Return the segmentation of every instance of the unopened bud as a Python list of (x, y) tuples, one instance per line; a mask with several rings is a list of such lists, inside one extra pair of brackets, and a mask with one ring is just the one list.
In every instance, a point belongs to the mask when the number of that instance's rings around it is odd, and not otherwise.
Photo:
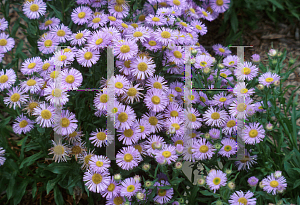
[(282, 176), (282, 171), (275, 171), (274, 176), (276, 178), (278, 178)]
[(183, 165), (182, 162), (176, 162), (175, 165), (176, 170), (177, 169), (181, 169)]
[(275, 80), (277, 81), (274, 81), (273, 85), (274, 83), (274, 86), (279, 86), (280, 85), (280, 81), (279, 80)]
[(203, 67), (203, 73), (208, 74), (212, 71), (211, 70), (209, 67), (205, 67), (204, 69)]
[(264, 85), (263, 84), (259, 84), (256, 86), (258, 90), (263, 90), (264, 89)]
[(147, 163), (143, 164), (142, 168), (144, 171), (148, 171), (151, 167), (151, 165)]
[(141, 178), (139, 175), (136, 175), (135, 174), (134, 179), (136, 182), (140, 182)]
[(273, 126), (270, 122), (266, 124), (266, 128), (269, 132), (270, 131), (273, 129)]
[(114, 175), (114, 179), (117, 183), (118, 182), (122, 179), (121, 174), (116, 174)]
[(140, 200), (144, 200), (145, 198), (145, 194), (141, 192), (137, 192), (136, 197), (136, 198)]

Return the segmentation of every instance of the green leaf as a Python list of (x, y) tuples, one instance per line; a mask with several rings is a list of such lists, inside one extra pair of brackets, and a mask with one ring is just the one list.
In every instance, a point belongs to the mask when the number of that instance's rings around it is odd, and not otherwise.
[(62, 193), (60, 191), (58, 186), (55, 186), (54, 189), (54, 198), (57, 205), (63, 205), (64, 203), (63, 196), (62, 198)]
[(280, 3), (275, 0), (269, 0), (270, 2), (278, 8), (282, 10), (284, 10), (284, 8)]
[(219, 194), (215, 194), (211, 192), (210, 192), (207, 190), (202, 190), (204, 191), (200, 191), (200, 193), (206, 196), (215, 196), (213, 197), (218, 198), (219, 196)]
[(19, 17), (14, 23), (14, 25), (11, 32), (11, 36), (14, 37), (16, 36), (16, 33), (18, 29), (20, 26), (18, 25), (20, 25), (19, 21), (20, 23)]
[(44, 157), (44, 155), (42, 151), (40, 151), (40, 152), (33, 155), (24, 159), (21, 164), (20, 167), (21, 170), (24, 166), (29, 166), (34, 163), (37, 159)]
[(58, 18), (62, 21), (63, 21), (63, 19), (62, 12), (57, 10), (55, 7), (56, 6), (51, 5), (48, 1), (47, 4), (47, 5), (52, 8)]
[(46, 190), (47, 194), (48, 195), (50, 191), (54, 188), (57, 182), (61, 179), (61, 175), (57, 175), (57, 177), (55, 179), (49, 180), (46, 186)]
[(161, 189), (171, 189), (173, 187), (169, 185), (165, 185), (167, 186), (158, 186), (160, 190)]
[(22, 182), (19, 184), (21, 185), (14, 189), (15, 193), (13, 199), (15, 205), (19, 204), (25, 193), (26, 189), (27, 186), (30, 180), (29, 178), (26, 179), (22, 179)]
[(12, 196), (15, 190), (14, 187), (15, 183), (15, 179), (13, 176), (9, 181), (8, 187), (6, 191), (7, 195), (7, 197), (9, 200)]
[(297, 179), (294, 183), (293, 189), (294, 189), (299, 186), (300, 186), (300, 179)]
[(37, 184), (35, 180), (32, 186), (32, 196), (34, 199), (36, 194), (37, 188)]
[(230, 18), (231, 26), (235, 34), (237, 32), (238, 26), (238, 21), (237, 16), (235, 12), (233, 12)]
[(55, 163), (51, 163), (46, 169), (56, 174), (65, 174), (65, 173), (70, 171), (74, 167), (70, 166), (70, 164), (57, 163), (53, 162)]

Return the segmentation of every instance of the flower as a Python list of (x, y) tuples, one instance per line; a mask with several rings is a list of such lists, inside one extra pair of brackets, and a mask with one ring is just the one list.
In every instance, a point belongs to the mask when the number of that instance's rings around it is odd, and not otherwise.
[(62, 110), (61, 112), (61, 116), (54, 116), (57, 118), (55, 122), (56, 122), (53, 127), (54, 127), (55, 132), (62, 135), (68, 135), (74, 132), (78, 126), (76, 123), (78, 122), (75, 116), (76, 115), (72, 113), (68, 110)]
[(121, 182), (122, 188), (121, 186), (120, 195), (123, 196), (124, 196), (130, 199), (131, 199), (131, 197), (135, 195), (138, 191), (141, 191), (141, 184), (139, 182), (135, 181), (136, 180), (132, 177), (130, 178), (128, 178)]
[(50, 17), (46, 18), (44, 23), (40, 24), (39, 29), (42, 30), (52, 29), (54, 27), (58, 26), (60, 22), (60, 19), (54, 17), (50, 18), (48, 18)]
[(223, 59), (223, 63), (225, 67), (226, 66), (230, 68), (232, 67), (236, 67), (239, 62), (240, 64), (240, 60), (238, 56), (234, 55), (230, 55), (226, 57)]
[(196, 109), (192, 107), (193, 108), (186, 108), (188, 109), (184, 110), (185, 116), (185, 120), (187, 128), (192, 129), (197, 129), (201, 127), (202, 125), (200, 117), (199, 119), (200, 115), (200, 114), (197, 109)]
[(213, 128), (209, 130), (209, 134), (207, 135), (205, 135), (205, 137), (208, 136), (208, 140), (210, 137), (214, 139), (219, 139), (221, 135), (220, 134), (220, 130), (215, 128)]
[(95, 155), (91, 157), (89, 161), (89, 166), (90, 170), (91, 170), (97, 173), (101, 173), (109, 171), (108, 168), (110, 167), (110, 163), (111, 161), (106, 157), (108, 156), (97, 155)]
[(115, 125), (117, 129), (129, 129), (132, 124), (133, 124), (135, 119), (136, 119), (136, 115), (133, 109), (129, 106), (124, 107), (126, 106), (120, 108), (120, 112), (116, 113), (116, 120)]
[(253, 101), (250, 97), (246, 97), (244, 98), (238, 98), (238, 99), (233, 101), (233, 102), (230, 106), (229, 111), (230, 115), (231, 115), (239, 119), (242, 119), (248, 116), (247, 110), (254, 109), (253, 105), (251, 104)]
[(249, 81), (256, 77), (258, 74), (258, 70), (257, 66), (254, 65), (250, 62), (244, 62), (244, 64), (243, 66), (240, 62), (239, 64), (238, 62), (237, 69), (234, 70), (234, 75), (238, 78), (236, 79), (240, 80), (244, 81), (245, 79)]
[(222, 142), (223, 146), (221, 149), (218, 153), (219, 154), (223, 156), (224, 157), (228, 157), (229, 159), (230, 155), (236, 154), (238, 148), (237, 144), (235, 140), (228, 138), (224, 138), (226, 139), (222, 139), (221, 144)]
[(244, 140), (246, 144), (251, 144), (253, 145), (262, 141), (264, 141), (263, 140), (265, 136), (265, 131), (260, 123), (256, 122), (257, 123), (249, 123), (249, 125), (245, 125), (244, 134)]
[(272, 193), (272, 195), (276, 195), (276, 192), (284, 190), (287, 186), (286, 179), (285, 180), (284, 176), (280, 176), (279, 178), (275, 178), (274, 174), (272, 172), (272, 174), (268, 176), (262, 180), (263, 190), (266, 191), (268, 192), (266, 193)]
[(242, 204), (247, 205), (256, 205), (256, 198), (250, 198), (254, 196), (254, 194), (250, 191), (246, 191), (248, 192), (244, 194), (243, 191), (237, 191), (231, 195), (229, 200), (227, 201), (231, 204), (229, 205), (238, 205)]
[(93, 50), (97, 50), (98, 52), (101, 48), (102, 49), (110, 44), (112, 37), (105, 32), (100, 30), (93, 32), (90, 37), (88, 41), (88, 47), (92, 49)]
[(23, 11), (26, 16), (30, 19), (37, 19), (41, 17), (39, 16), (44, 16), (46, 12), (46, 3), (41, 0), (36, 0), (32, 1), (26, 1), (24, 5), (23, 3)]
[(255, 63), (261, 62), (260, 61), (260, 55), (258, 54), (254, 54), (250, 57), (252, 57), (252, 61)]
[[(226, 57), (227, 55), (231, 54), (231, 52), (228, 47), (224, 47), (220, 44), (215, 44), (217, 45), (212, 46), (213, 50), (217, 53), (215, 54)], [(218, 0), (216, 1), (221, 1), (219, 0)], [(227, 0), (226, 0), (224, 1), (229, 1)]]
[(268, 87), (269, 88), (271, 84), (273, 84), (275, 81), (279, 81), (280, 80), (280, 76), (275, 73), (268, 72), (263, 74), (258, 78), (259, 83), (261, 83), (263, 85)]
[(148, 108), (148, 109), (153, 111), (154, 112), (160, 112), (164, 110), (168, 103), (167, 97), (164, 91), (162, 90), (156, 89), (152, 89), (148, 91), (145, 97), (144, 102)]
[(154, 38), (158, 41), (164, 46), (166, 46), (170, 44), (171, 43), (175, 43), (175, 40), (176, 38), (174, 33), (173, 30), (169, 29), (170, 28), (161, 27), (155, 31), (154, 34)]
[(145, 18), (145, 22), (149, 27), (152, 26), (150, 27), (155, 26), (162, 26), (166, 24), (167, 19), (162, 15), (156, 15), (156, 16), (152, 14), (150, 14)]
[(66, 156), (68, 156), (68, 155), (70, 151), (70, 150), (66, 145), (61, 143), (61, 142), (60, 140), (57, 144), (56, 142), (52, 140), (53, 146), (53, 147), (48, 150), (50, 151), (49, 155), (53, 154), (54, 155), (53, 158), (55, 161), (56, 163), (58, 160), (58, 164), (61, 161), (66, 161)]
[(268, 55), (272, 57), (276, 56), (277, 52), (278, 51), (274, 49), (270, 49), (268, 53)]
[(10, 90), (8, 90), (8, 93), (9, 97), (4, 97), (4, 103), (9, 106), (10, 109), (12, 106), (15, 111), (16, 107), (21, 107), (21, 104), (27, 103), (29, 96), (25, 94), (24, 95), (25, 91), (19, 87), (14, 87)]
[(207, 32), (207, 26), (206, 28), (205, 24), (198, 20), (193, 20), (192, 22), (191, 20), (191, 25), (193, 29), (196, 33), (200, 33), (201, 36), (202, 34), (202, 36), (206, 34)]
[(216, 190), (220, 189), (221, 186), (226, 186), (226, 184), (227, 178), (225, 173), (224, 173), (220, 170), (211, 170), (206, 178), (207, 186), (208, 184), (209, 188), (213, 190), (215, 194)]
[(69, 39), (72, 33), (71, 29), (63, 24), (61, 24), (51, 29), (50, 34), (54, 35), (57, 39), (58, 39), (59, 43), (65, 43), (67, 39)]
[(156, 157), (155, 155), (156, 161), (161, 155), (166, 161), (166, 162), (168, 165), (177, 160), (178, 156), (177, 156), (175, 151), (176, 147), (172, 145), (164, 145), (162, 148), (162, 150), (158, 151), (155, 152)]
[(114, 50), (114, 55), (118, 57), (121, 60), (127, 60), (131, 59), (136, 56), (138, 51), (138, 47), (135, 41), (129, 40), (125, 39), (127, 40), (122, 40), (122, 41), (117, 43), (116, 46), (116, 48)]
[(99, 193), (103, 191), (108, 187), (110, 183), (110, 179), (109, 172), (98, 173), (94, 171), (90, 170), (86, 170), (88, 171), (84, 173), (83, 180), (83, 181), (87, 182), (85, 184), (91, 192)]
[(172, 198), (174, 193), (173, 188), (167, 189), (160, 189), (160, 186), (166, 186), (170, 185), (170, 183), (166, 181), (162, 180), (159, 182), (157, 182), (153, 185), (159, 188), (157, 190), (157, 194), (154, 198), (154, 201), (160, 204), (167, 204)]
[(153, 153), (155, 156), (156, 151), (158, 150), (156, 145), (159, 144), (161, 145), (161, 147), (165, 145), (167, 143), (165, 143), (163, 138), (159, 136), (155, 135), (153, 135), (149, 137), (145, 143), (145, 147), (144, 145), (146, 151), (149, 156), (152, 156)]
[(102, 197), (106, 197), (106, 199), (111, 199), (118, 196), (120, 192), (121, 188), (122, 187), (118, 185), (120, 184), (116, 182), (113, 178), (114, 177), (111, 177), (110, 182), (110, 183), (106, 189), (106, 190), (100, 192), (102, 196)]
[(66, 91), (55, 87), (56, 86), (54, 82), (51, 83), (50, 82), (44, 90), (44, 95), (48, 97), (44, 98), (48, 101), (50, 101), (50, 104), (54, 105), (54, 106), (59, 104), (64, 105), (69, 101), (68, 97), (70, 96), (67, 94), (66, 95)]
[(248, 97), (254, 94), (255, 93), (254, 88), (250, 88), (248, 91), (247, 86), (248, 84), (244, 83), (246, 82), (238, 82), (235, 86), (233, 90), (233, 93), (237, 95), (237, 97), (245, 97), (243, 96), (247, 97), (246, 96)]
[(228, 117), (229, 117), (226, 111), (224, 110), (220, 110), (216, 109), (211, 106), (210, 106), (208, 110), (204, 112), (203, 118), (208, 126), (215, 126), (220, 127), (224, 125)]
[(155, 71), (156, 66), (154, 62), (151, 58), (147, 58), (146, 56), (142, 57), (138, 57), (134, 60), (132, 62), (130, 66), (131, 66), (131, 71), (132, 75), (136, 77), (137, 79), (144, 80), (146, 76), (147, 78), (152, 77)]
[(54, 122), (54, 107), (43, 102), (43, 104), (41, 104), (37, 107), (34, 110), (33, 115), (34, 115), (38, 116), (36, 120), (36, 121), (40, 126), (45, 127), (52, 127), (52, 125)]
[(92, 17), (90, 22), (88, 23), (88, 27), (89, 27), (93, 29), (98, 29), (100, 27), (106, 26), (105, 25), (108, 21), (107, 15), (105, 14), (97, 14), (97, 15)]
[(22, 89), (26, 92), (30, 91), (31, 94), (34, 94), (40, 91), (44, 83), (44, 80), (42, 78), (38, 78), (34, 76), (31, 78), (27, 78), (27, 80), (22, 82), (21, 81), (21, 85), (20, 83)]
[(16, 76), (17, 77), (13, 69), (11, 68), (6, 70), (1, 70), (0, 73), (0, 91), (3, 91), (4, 89), (8, 89), (12, 86), (13, 86), (16, 80)]
[(282, 175), (282, 171), (275, 171), (274, 176), (276, 178), (280, 178)]
[(34, 126), (34, 121), (33, 121), (29, 119), (25, 116), (24, 117), (23, 112), (21, 115), (16, 118), (16, 123), (14, 123), (12, 127), (13, 127), (13, 131), (18, 134), (21, 134), (23, 132), (24, 134), (30, 131)]
[(99, 129), (97, 128), (95, 133), (94, 131), (89, 135), (93, 136), (88, 139), (94, 144), (94, 146), (98, 147), (107, 146), (107, 145), (112, 143), (114, 139), (114, 136), (108, 135), (107, 136), (107, 131), (102, 129)]
[(206, 139), (201, 138), (194, 141), (193, 142), (193, 143), (191, 151), (193, 152), (193, 158), (194, 156), (196, 160), (203, 160), (212, 158), (212, 157), (215, 153), (213, 152), (217, 150), (214, 148), (213, 147), (210, 142), (207, 142)]
[(116, 156), (116, 162), (118, 166), (125, 170), (130, 170), (139, 165), (137, 164), (142, 161), (142, 158), (138, 150), (136, 149), (132, 146), (127, 146), (129, 147), (123, 147), (121, 151), (120, 150)]
[(81, 86), (83, 79), (81, 72), (76, 69), (72, 68), (70, 69), (66, 69), (62, 71), (62, 88), (65, 89), (71, 89), (69, 90), (75, 89)]
[(209, 2), (211, 6), (211, 9), (218, 13), (223, 13), (229, 8), (230, 0), (210, 0)]
[(212, 57), (211, 57), (207, 55), (198, 55), (197, 57), (196, 55), (195, 61), (196, 59), (195, 65), (194, 63), (195, 68), (199, 69), (203, 68), (202, 69), (206, 67), (210, 67), (212, 65), (213, 61)]
[(65, 136), (64, 139), (69, 141), (69, 143), (79, 142), (81, 141), (81, 137), (85, 134), (82, 134), (82, 131), (75, 131), (70, 134)]
[(138, 124), (133, 124), (129, 129), (121, 130), (117, 130), (117, 132), (122, 133), (118, 135), (119, 137), (118, 139), (120, 142), (121, 140), (124, 145), (131, 145), (138, 142), (139, 138), (140, 140), (138, 133), (140, 130)]
[(6, 159), (4, 156), (5, 155), (5, 151), (1, 146), (0, 149), (0, 165), (1, 167), (4, 163)]
[(39, 51), (43, 53), (44, 54), (48, 54), (53, 53), (56, 47), (57, 46), (59, 45), (59, 41), (57, 37), (55, 35), (48, 33), (47, 33), (41, 37), (38, 42), (38, 45)]
[(135, 42), (140, 41), (142, 43), (146, 41), (147, 41), (148, 38), (150, 38), (150, 34), (147, 28), (143, 26), (141, 26), (135, 29), (130, 29), (128, 30), (126, 35), (124, 36), (128, 39), (135, 41)]
[(86, 40), (90, 37), (91, 31), (87, 30), (89, 29), (84, 29), (83, 31), (79, 30), (78, 32), (71, 35), (68, 40), (69, 40), (71, 45), (74, 46), (76, 45), (81, 46), (85, 44)]
[(237, 122), (235, 117), (234, 116), (230, 116), (225, 122), (225, 123), (222, 128), (222, 133), (223, 133), (227, 135), (235, 134), (237, 130)]
[(1, 33), (0, 34), (0, 53), (5, 53), (9, 51), (11, 51), (15, 44), (15, 42), (13, 38), (9, 37), (9, 35), (8, 35), (3, 32)]
[(35, 100), (31, 97), (30, 97), (29, 101), (25, 104), (25, 108), (21, 110), (23, 111), (27, 111), (27, 113), (30, 117), (32, 113), (37, 106), (39, 106), (39, 101)]
[(25, 60), (26, 61), (22, 63), (22, 65), (21, 70), (22, 74), (26, 75), (30, 75), (34, 73), (34, 72), (38, 72), (42, 70), (42, 67), (43, 63), (41, 58), (39, 57), (32, 57), (34, 58), (29, 58)]
[(8, 23), (5, 19), (4, 17), (2, 18), (0, 18), (0, 31), (6, 31), (4, 30), (8, 28)]
[(138, 91), (145, 90), (143, 89), (139, 87), (138, 88), (139, 84), (136, 84), (134, 87), (131, 83), (131, 86), (129, 86), (125, 94), (125, 95), (122, 96), (122, 100), (126, 101), (125, 102), (125, 103), (129, 103), (131, 104), (135, 102), (133, 101), (135, 101), (139, 102), (142, 97), (144, 94)]
[(96, 64), (100, 57), (100, 55), (98, 51), (90, 49), (91, 48), (81, 48), (76, 54), (76, 58), (79, 64), (85, 67), (92, 67), (93, 64)]
[(250, 177), (247, 181), (249, 185), (249, 186), (253, 187), (256, 186), (259, 180), (259, 179), (254, 176)]
[(252, 165), (257, 163), (256, 161), (257, 155), (255, 155), (251, 156), (249, 152), (248, 152), (246, 148), (245, 150), (245, 154), (243, 159), (239, 161), (236, 161), (235, 164), (238, 168), (238, 171), (243, 170), (247, 170), (247, 169), (249, 170)]
[(80, 25), (82, 25), (88, 23), (89, 21), (92, 17), (92, 15), (93, 11), (88, 7), (84, 6), (80, 6), (80, 7), (75, 8), (71, 14), (71, 18), (74, 23)]
[(144, 120), (148, 122), (146, 123), (150, 123), (147, 126), (151, 125), (150, 126), (150, 131), (151, 133), (160, 132), (158, 131), (162, 130), (163, 126), (163, 115), (160, 113), (158, 113), (151, 111), (150, 112), (143, 115), (142, 118)]

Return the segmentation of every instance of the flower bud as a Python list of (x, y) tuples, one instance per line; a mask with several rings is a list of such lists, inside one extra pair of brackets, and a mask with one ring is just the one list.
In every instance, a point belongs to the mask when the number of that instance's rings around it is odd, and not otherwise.
[(205, 184), (206, 180), (202, 177), (198, 179), (197, 182), (198, 187), (199, 186), (203, 186)]
[(225, 172), (228, 176), (229, 175), (232, 173), (232, 170), (230, 169), (226, 169)]
[(214, 146), (217, 150), (221, 149), (222, 145), (219, 143), (215, 143)]
[(196, 61), (194, 57), (190, 60), (191, 64), (195, 64)]
[(277, 57), (281, 57), (283, 54), (283, 53), (279, 51), (277, 55)]
[(262, 180), (260, 183), (259, 181), (259, 187), (262, 189), (266, 186), (262, 184)]
[(136, 175), (135, 174), (134, 179), (136, 182), (140, 182), (141, 178), (139, 175)]
[(277, 53), (278, 52), (274, 49), (270, 49), (268, 55), (274, 57)]
[(258, 90), (263, 90), (264, 89), (264, 85), (263, 84), (259, 84), (256, 86)]
[(210, 140), (210, 134), (209, 133), (205, 133), (204, 137), (208, 140), (209, 138)]
[(152, 186), (153, 185), (152, 181), (147, 180), (146, 182), (145, 180), (145, 186), (148, 188)]
[(136, 197), (137, 199), (141, 200), (145, 200), (145, 194), (141, 192), (137, 192)]
[(292, 58), (290, 58), (289, 61), (289, 65), (293, 65), (296, 61), (296, 59)]
[(198, 52), (198, 50), (194, 49), (192, 49), (191, 52), (191, 54), (195, 56)]
[(169, 131), (170, 134), (175, 134), (176, 132), (176, 131), (175, 127), (171, 126), (170, 126), (168, 131)]
[(158, 150), (160, 150), (162, 147), (162, 143), (160, 142), (155, 142), (154, 144), (154, 148)]
[(223, 205), (223, 202), (219, 199), (214, 203), (217, 205)]
[(221, 70), (222, 69), (225, 67), (223, 64), (219, 63), (218, 66)]
[(279, 80), (275, 80), (277, 81), (274, 81), (273, 85), (274, 83), (274, 87), (275, 85), (276, 87), (280, 85), (280, 81)]
[(234, 190), (235, 188), (235, 183), (233, 182), (228, 182), (228, 184), (227, 185), (230, 190)]
[(181, 169), (183, 165), (182, 162), (176, 162), (175, 164), (175, 168), (179, 170), (180, 169)]
[(203, 73), (208, 74), (212, 71), (211, 70), (209, 67), (205, 67), (204, 69), (203, 67)]
[(270, 62), (274, 65), (276, 65), (278, 61), (277, 59), (274, 59)]
[(282, 172), (280, 171), (275, 171), (274, 176), (276, 178), (278, 178), (282, 176)]
[(184, 147), (183, 145), (179, 144), (177, 144), (176, 147), (176, 152), (179, 156), (180, 155), (183, 153)]
[(266, 128), (269, 132), (270, 131), (273, 129), (273, 126), (270, 122), (266, 124)]
[(117, 182), (118, 182), (122, 179), (121, 174), (117, 173), (119, 174), (115, 174), (114, 176), (114, 180)]
[(151, 167), (151, 165), (147, 163), (144, 163), (142, 167), (142, 168), (144, 171), (148, 171)]

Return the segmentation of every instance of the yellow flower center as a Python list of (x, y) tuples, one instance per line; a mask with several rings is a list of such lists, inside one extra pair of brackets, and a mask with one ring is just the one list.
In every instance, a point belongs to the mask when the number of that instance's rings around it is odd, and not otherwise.
[(85, 164), (88, 164), (92, 156), (92, 154), (88, 154), (90, 155), (85, 156), (84, 161)]
[(192, 147), (189, 147), (188, 149), (188, 153), (191, 154), (193, 154), (192, 149)]
[(65, 31), (63, 30), (59, 30), (58, 32), (57, 30), (57, 35), (60, 36), (65, 36)]
[(244, 88), (239, 91), (241, 92), (239, 93), (244, 94), (248, 92), (248, 89)]
[(71, 84), (72, 83), (73, 83), (75, 79), (73, 75), (68, 75), (65, 80), (66, 82)]
[(158, 17), (154, 17), (153, 16), (152, 21), (157, 22), (161, 21), (160, 20)]
[(223, 53), (226, 51), (222, 48), (219, 48), (218, 50)]
[(41, 117), (44, 119), (50, 119), (52, 117), (52, 113), (48, 110), (42, 110), (41, 113)]
[(207, 17), (208, 16), (207, 12), (203, 11), (202, 10), (202, 14)]
[(166, 158), (172, 157), (171, 156), (171, 152), (169, 151), (166, 151), (162, 152), (162, 155)]
[(225, 102), (227, 99), (224, 97), (222, 97), (218, 100), (221, 102)]
[(106, 139), (106, 135), (105, 132), (98, 132), (96, 136), (98, 140), (101, 140), (102, 141)]
[(133, 130), (131, 129), (126, 129), (123, 133), (125, 136), (126, 137), (130, 138), (130, 136), (131, 138), (133, 134)]
[(247, 205), (247, 199), (244, 197), (242, 197), (238, 199), (238, 202), (241, 204)]
[(182, 140), (178, 140), (174, 143), (176, 147), (177, 144), (179, 144), (183, 145), (183, 141)]
[(161, 37), (164, 38), (170, 38), (171, 36), (170, 32), (166, 31), (164, 31), (161, 33)]
[(240, 160), (242, 163), (247, 163), (245, 162), (249, 161), (250, 157), (246, 155), (243, 157), (246, 159)]
[(161, 196), (165, 196), (166, 194), (166, 190), (164, 189), (159, 189), (158, 191), (158, 195)]
[(84, 54), (84, 58), (87, 60), (90, 60), (93, 56), (92, 52), (87, 52)]
[(96, 45), (100, 45), (103, 41), (102, 37), (101, 39), (100, 37), (99, 39), (97, 39), (95, 43)]
[(160, 98), (157, 96), (153, 96), (151, 99), (152, 103), (157, 104), (161, 103), (160, 102)]
[(130, 68), (131, 62), (131, 60), (126, 60), (128, 61), (124, 61), (124, 65), (126, 68)]
[(206, 99), (205, 98), (201, 96), (200, 99), (202, 102), (206, 102)]
[(173, 123), (172, 126), (176, 129), (174, 130), (179, 130), (180, 129), (180, 125), (177, 123)]
[(108, 19), (112, 21), (116, 21), (116, 18), (112, 16), (109, 16)]
[(56, 145), (58, 146), (54, 147), (54, 150), (53, 150), (56, 155), (63, 155), (64, 151), (64, 147), (61, 145)]
[(22, 128), (26, 127), (28, 124), (29, 123), (25, 120), (23, 120), (19, 123), (19, 127)]
[(151, 46), (153, 46), (157, 45), (156, 41), (151, 40), (147, 43)]
[(128, 53), (130, 51), (130, 47), (127, 45), (123, 45), (120, 47), (120, 51), (123, 53)]
[(30, 10), (33, 12), (34, 12), (38, 11), (39, 7), (37, 4), (33, 4), (30, 6)]
[(150, 119), (148, 120), (150, 124), (154, 126), (158, 123), (158, 119), (156, 117), (152, 116), (148, 118)]
[(179, 51), (174, 51), (173, 54), (176, 58), (182, 58), (182, 53)]
[(144, 21), (146, 16), (144, 15), (140, 15), (138, 19), (140, 20), (138, 21)]
[(215, 120), (219, 119), (220, 118), (220, 114), (217, 112), (215, 112), (211, 114), (211, 118)]
[(53, 89), (51, 94), (52, 94), (53, 97), (61, 97), (62, 92), (63, 91), (58, 88), (54, 88), (56, 89)]
[(133, 160), (133, 156), (132, 155), (127, 153), (127, 154), (124, 155), (124, 161), (129, 162), (131, 162)]
[(220, 76), (224, 78), (227, 78), (227, 75), (225, 73), (221, 73)]
[(68, 58), (66, 57), (68, 56), (64, 55), (59, 56), (61, 57), (61, 61), (64, 61)]
[(199, 25), (194, 26), (199, 30), (202, 30), (202, 27)]
[(270, 186), (274, 188), (278, 186), (280, 184), (276, 181), (274, 180), (270, 182)]
[(243, 74), (247, 75), (251, 73), (251, 69), (247, 67), (244, 67), (243, 72), (244, 70)]
[(36, 65), (36, 63), (31, 63), (28, 65), (28, 69), (33, 69)]
[(117, 82), (116, 84), (115, 82), (115, 87), (119, 89), (123, 88), (123, 84), (121, 82)]
[(77, 136), (77, 132), (75, 130), (73, 133), (69, 134), (69, 137), (72, 138)]
[(177, 117), (178, 116), (178, 112), (176, 111), (171, 111), (170, 114), (171, 117)]
[(1, 76), (0, 77), (0, 83), (4, 83), (8, 81), (8, 76), (7, 75), (3, 75)]
[(81, 39), (83, 37), (83, 33), (79, 33), (75, 35), (76, 40), (77, 39)]
[(162, 84), (158, 82), (154, 82), (156, 83), (153, 83), (153, 87), (158, 89), (162, 89)]
[(5, 39), (1, 39), (0, 42), (0, 46), (4, 46), (7, 45), (7, 40)]
[(100, 97), (100, 102), (103, 103), (107, 103), (108, 99), (108, 95), (106, 94), (102, 94)]
[(195, 138), (196, 137), (196, 133), (192, 133), (188, 135), (192, 138)]
[(123, 200), (121, 196), (117, 196), (119, 197), (115, 197), (113, 200), (113, 201), (115, 205), (119, 205), (123, 204), (124, 201)]
[(101, 18), (97, 17), (92, 20), (93, 23), (97, 23), (101, 21)]
[(43, 70), (47, 70), (50, 66), (50, 63), (45, 63), (42, 67)]
[(274, 81), (274, 79), (270, 77), (271, 78), (266, 78), (265, 81), (269, 83)]
[(129, 88), (127, 92), (127, 95), (130, 96), (135, 96), (137, 94), (137, 90), (134, 88)]
[(139, 151), (140, 154), (142, 151), (142, 147), (140, 145), (136, 145), (133, 147)]
[(251, 131), (250, 129), (249, 136), (249, 137), (254, 138), (258, 135), (258, 131), (254, 129), (252, 129)]
[(139, 31), (137, 31), (132, 35), (135, 37), (139, 37), (143, 36), (143, 33)]
[(230, 65), (234, 64), (235, 62), (234, 61), (230, 61), (229, 64)]
[(32, 110), (38, 106), (38, 103), (34, 102), (33, 102), (28, 105), (28, 106), (30, 110)]
[(87, 15), (86, 14), (85, 12), (81, 12), (78, 14), (78, 18), (82, 19), (83, 18)]
[(244, 112), (246, 110), (247, 106), (245, 103), (241, 103), (237, 106), (237, 110), (240, 112)]
[(52, 46), (52, 40), (48, 40), (50, 39), (44, 41), (44, 45), (45, 47), (49, 47)]
[(217, 0), (216, 3), (218, 6), (222, 6), (223, 4), (223, 0)]
[(71, 150), (72, 154), (77, 155), (82, 153), (82, 151), (81, 147), (76, 145), (77, 146), (73, 146)]
[(45, 26), (51, 25), (53, 22), (52, 20), (48, 20), (45, 22)]
[(111, 191), (114, 191), (115, 187), (116, 186), (112, 183), (108, 186), (107, 191), (113, 192)]
[(70, 124), (70, 122), (68, 118), (63, 118), (62, 117), (61, 122), (62, 127), (68, 127)]
[(10, 97), (12, 102), (16, 102), (19, 101), (20, 98), (20, 94), (16, 93), (15, 93)]
[(178, 0), (173, 0), (173, 4), (177, 5), (178, 6), (182, 3)]
[(145, 127), (140, 125), (139, 127), (141, 132), (144, 132)]
[(226, 126), (230, 128), (236, 125), (236, 121), (232, 120), (231, 120), (229, 121), (228, 121)]
[(201, 64), (200, 65), (204, 67), (205, 66), (207, 65), (207, 62), (203, 61), (199, 63)]
[(175, 90), (178, 92), (182, 92), (182, 89), (179, 87), (175, 87)]
[(219, 177), (217, 177), (213, 179), (213, 183), (216, 185), (220, 184), (221, 180)]
[(205, 153), (209, 150), (208, 146), (204, 145), (201, 145), (199, 149), (199, 150), (201, 153)]
[(102, 179), (102, 176), (100, 174), (96, 173), (92, 176), (92, 179), (93, 183), (97, 184), (101, 183)]
[(128, 118), (128, 116), (125, 112), (121, 112), (118, 116), (118, 120), (121, 122), (126, 122)]
[[(189, 9), (194, 15), (196, 13), (194, 9), (193, 8), (189, 8)], [(201, 30), (200, 28), (199, 30)]]
[(135, 28), (139, 27), (138, 26), (138, 24), (134, 23), (132, 23), (131, 26)]
[(139, 71), (146, 71), (148, 67), (148, 65), (144, 62), (142, 62), (137, 65), (139, 66), (137, 66)]
[(101, 161), (97, 161), (96, 164), (97, 167), (102, 167), (103, 166), (103, 162)]
[(190, 113), (188, 114), (188, 118), (191, 122), (195, 122), (196, 120), (196, 116), (194, 114)]
[(224, 150), (228, 152), (232, 150), (232, 147), (230, 145), (226, 145), (224, 148)]
[(187, 24), (184, 22), (180, 22), (181, 25), (185, 27), (187, 27)]

